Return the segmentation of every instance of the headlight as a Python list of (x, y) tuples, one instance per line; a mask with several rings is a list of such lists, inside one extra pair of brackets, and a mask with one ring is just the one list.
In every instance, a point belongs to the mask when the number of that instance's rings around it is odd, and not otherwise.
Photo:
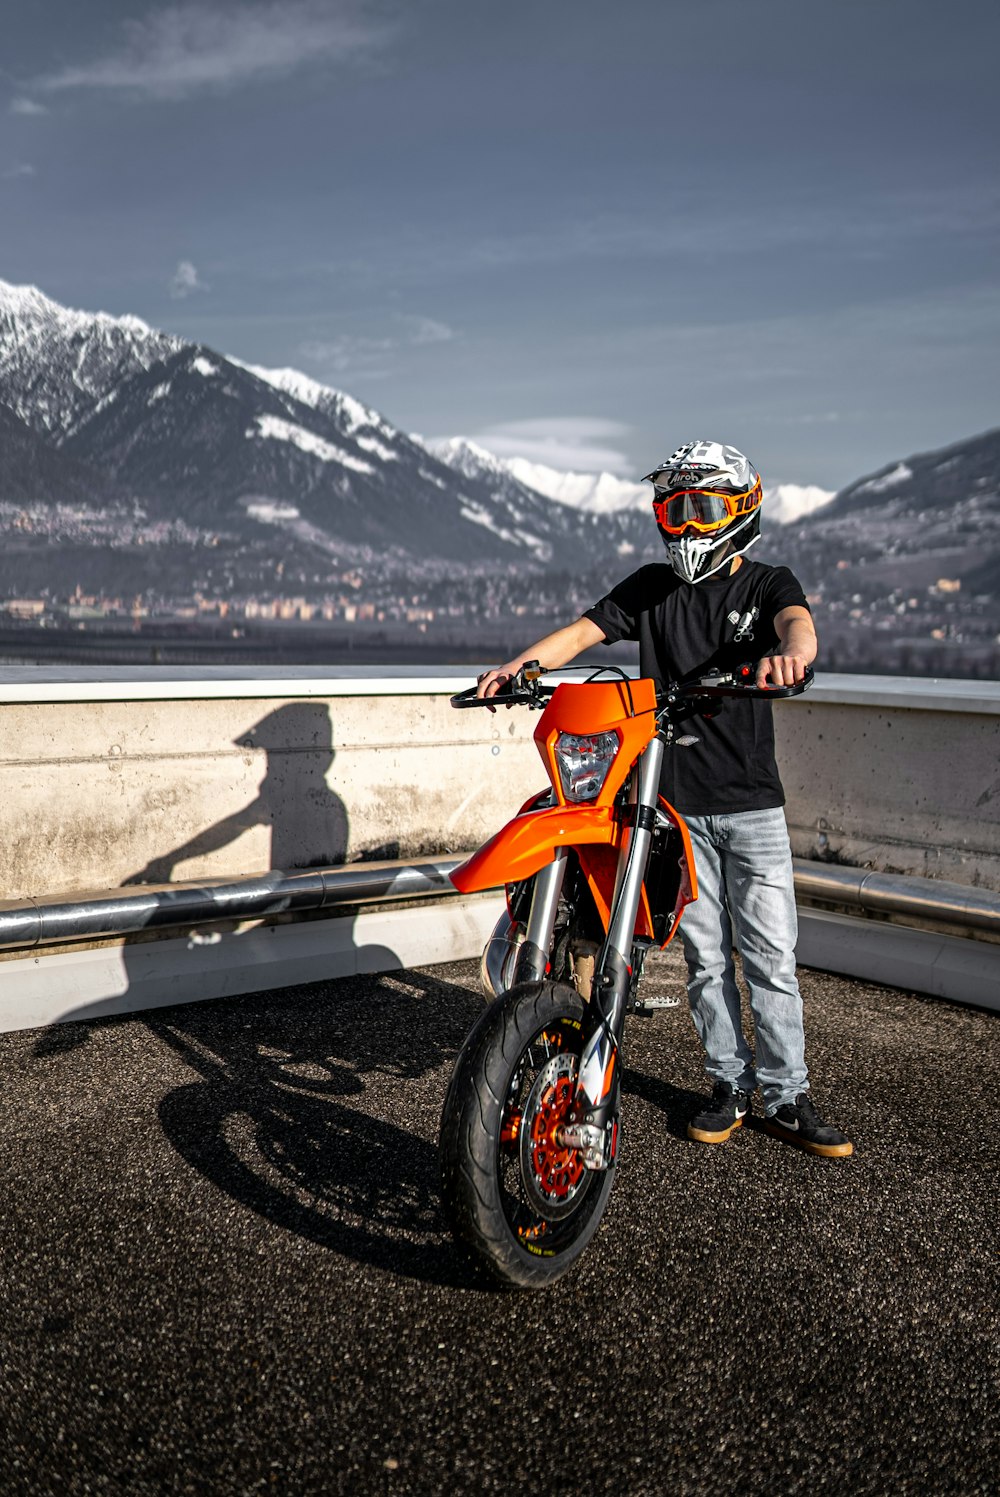
[(619, 748), (620, 739), (613, 730), (591, 735), (579, 735), (560, 733), (555, 745), (555, 753), (564, 794), (569, 801), (586, 801), (595, 799), (602, 787)]

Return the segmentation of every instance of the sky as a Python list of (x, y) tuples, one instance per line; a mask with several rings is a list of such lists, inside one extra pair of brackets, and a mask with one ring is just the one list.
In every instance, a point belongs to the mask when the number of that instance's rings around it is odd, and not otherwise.
[(691, 437), (723, 440), (747, 451), (766, 481), (838, 487), (911, 453), (930, 450), (1000, 424), (1000, 89), (1000, 7), (992, 0), (375, 0), (254, 0), (164, 4), (133, 0), (36, 0), (7, 8), (0, 57), (0, 279), (33, 284), (67, 306), (131, 315), (254, 364), (296, 367), (375, 406), (397, 427), (435, 438), (466, 434), (502, 455), (637, 478)]

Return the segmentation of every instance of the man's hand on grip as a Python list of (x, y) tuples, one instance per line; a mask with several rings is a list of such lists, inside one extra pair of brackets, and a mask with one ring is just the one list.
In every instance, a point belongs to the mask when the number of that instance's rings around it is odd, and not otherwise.
[(768, 685), (777, 686), (790, 686), (804, 680), (808, 663), (803, 655), (775, 653), (762, 658), (758, 663), (755, 684), (758, 689), (765, 689)]

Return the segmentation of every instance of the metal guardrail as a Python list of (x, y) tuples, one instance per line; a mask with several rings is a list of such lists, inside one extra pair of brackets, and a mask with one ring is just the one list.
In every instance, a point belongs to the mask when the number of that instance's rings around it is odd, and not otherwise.
[[(109, 891), (66, 894), (50, 899), (0, 902), (0, 950), (25, 949), (107, 939), (160, 929), (193, 928), (229, 921), (259, 920), (373, 903), (458, 895), (448, 876), (463, 860), (462, 855), (407, 861), (370, 862), (305, 870), (280, 871), (239, 879), (135, 886)], [(952, 924), (1000, 935), (1000, 896), (967, 886), (935, 880), (886, 875), (848, 867), (794, 859), (796, 894), (802, 899), (899, 915), (923, 922)]]
[(66, 894), (53, 899), (0, 902), (0, 949), (9, 950), (105, 939), (163, 928), (195, 927), (227, 921), (246, 921), (383, 901), (458, 895), (448, 876), (462, 861), (461, 857), (407, 861), (375, 862), (305, 870), (280, 871), (239, 879), (127, 887), (111, 891)]
[(855, 868), (796, 859), (793, 863), (796, 893), (799, 897), (839, 905), (856, 906), (866, 911), (891, 913), (933, 923), (951, 923), (1000, 935), (1000, 896), (984, 890), (951, 882), (886, 874)]

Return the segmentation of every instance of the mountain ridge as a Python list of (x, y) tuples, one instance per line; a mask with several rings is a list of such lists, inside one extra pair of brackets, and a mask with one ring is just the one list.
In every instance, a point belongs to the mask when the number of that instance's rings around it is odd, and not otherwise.
[[(256, 597), (291, 591), (317, 598), (361, 585), (377, 596), (453, 599), (485, 618), (529, 607), (554, 617), (584, 606), (633, 567), (663, 556), (641, 486), (633, 504), (595, 503), (583, 484), (571, 504), (524, 483), (510, 461), (469, 442), (423, 443), (362, 402), (299, 371), (247, 364), (202, 344), (159, 332), (140, 319), (66, 310), (36, 289), (0, 284), (0, 528), (7, 552), (0, 585), (39, 595), (120, 588), (159, 599)], [(1000, 428), (894, 461), (829, 495), (824, 490), (779, 485), (765, 493), (763, 540), (753, 555), (793, 567), (828, 627), (949, 630), (1000, 631)], [(785, 499), (812, 511), (782, 525)], [(549, 472), (548, 487), (582, 476)]]
[[(159, 333), (139, 320), (63, 310), (40, 292), (0, 282), (0, 388), (3, 400), (18, 417), (83, 466), (108, 474), (110, 487), (167, 516), (217, 528), (222, 539), (260, 539), (261, 504), (269, 504), (270, 539), (280, 545), (282, 528), (292, 527), (298, 542), (325, 556), (353, 559), (360, 548), (399, 562), (574, 567), (588, 559), (599, 531), (505, 473), (458, 473), (363, 402), (292, 370), (269, 370), (234, 360), (209, 347)], [(635, 521), (622, 520), (608, 537), (608, 552), (627, 554), (640, 536)]]

